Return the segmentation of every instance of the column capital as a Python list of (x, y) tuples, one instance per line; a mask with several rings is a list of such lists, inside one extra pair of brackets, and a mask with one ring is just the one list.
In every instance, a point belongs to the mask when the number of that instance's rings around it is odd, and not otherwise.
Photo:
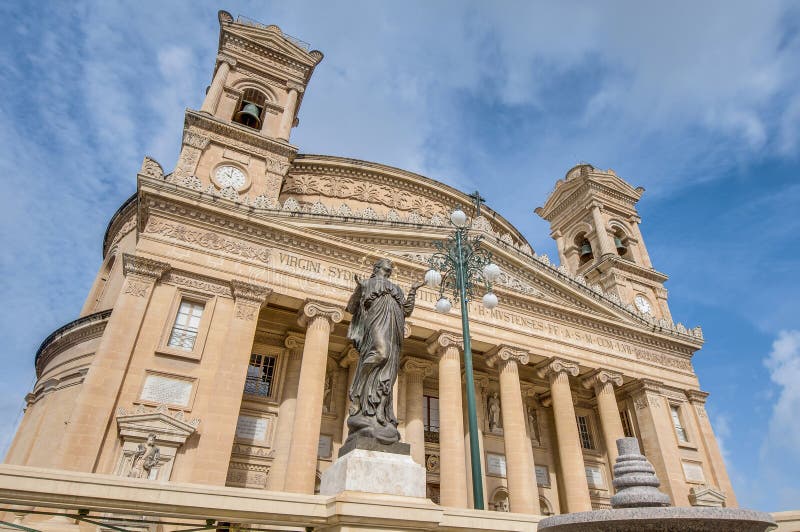
[(236, 67), (237, 63), (237, 60), (229, 55), (220, 53), (217, 57), (217, 62), (221, 63), (225, 63), (229, 65), (231, 68)]
[(327, 303), (314, 300), (307, 300), (298, 313), (298, 321), (299, 325), (305, 327), (316, 318), (325, 318), (332, 324), (338, 323), (344, 318), (344, 312), (342, 307)]
[(272, 292), (272, 289), (264, 286), (249, 283), (235, 279), (232, 279), (230, 283), (233, 295), (235, 301), (244, 301), (262, 306), (266, 300)]
[(404, 320), (403, 338), (409, 338), (411, 334), (411, 328), (414, 324), (406, 320), (405, 322)]
[(428, 340), (427, 347), (428, 352), (432, 355), (441, 355), (446, 348), (450, 347), (456, 347), (459, 351), (463, 351), (463, 339), (460, 335), (447, 331), (440, 331), (436, 333)]
[(347, 368), (358, 361), (359, 353), (354, 347), (350, 346), (343, 352), (339, 360), (339, 365), (344, 368)]
[(291, 350), (301, 350), (304, 346), (305, 339), (303, 335), (295, 333), (288, 333), (284, 339), (284, 343), (285, 347)]
[(498, 369), (502, 369), (507, 363), (512, 362), (520, 365), (524, 365), (528, 364), (530, 357), (529, 351), (506, 345), (499, 345), (487, 352), (485, 358), (487, 365), (490, 367), (498, 366)]
[(563, 372), (575, 377), (579, 374), (579, 368), (577, 364), (571, 361), (557, 357), (553, 357), (536, 366), (536, 371), (540, 378), (552, 378)]
[(161, 278), (163, 274), (170, 270), (172, 266), (168, 263), (159, 261), (140, 256), (123, 253), (124, 276), (132, 275), (141, 279), (155, 281)]
[(581, 383), (585, 389), (592, 389), (596, 387), (610, 382), (613, 385), (619, 387), (623, 384), (622, 374), (608, 370), (602, 369), (597, 369), (581, 379)]
[(693, 404), (697, 404), (701, 405), (705, 404), (709, 393), (701, 390), (685, 390), (685, 393), (689, 401)]
[(635, 387), (632, 390), (632, 392), (641, 392), (641, 391), (654, 393), (659, 395), (663, 394), (663, 383), (652, 379), (643, 378), (638, 380)]
[(301, 84), (291, 81), (287, 81), (286, 86), (287, 90), (294, 90), (298, 92), (298, 93), (302, 93), (304, 92), (304, 88)]
[(425, 359), (409, 356), (405, 356), (401, 362), (401, 368), (405, 374), (414, 374), (424, 378), (433, 375), (434, 365), (431, 361)]
[(533, 402), (538, 402), (538, 397), (534, 387), (531, 383), (521, 382), (520, 385), (522, 397), (524, 401), (527, 398), (531, 398)]

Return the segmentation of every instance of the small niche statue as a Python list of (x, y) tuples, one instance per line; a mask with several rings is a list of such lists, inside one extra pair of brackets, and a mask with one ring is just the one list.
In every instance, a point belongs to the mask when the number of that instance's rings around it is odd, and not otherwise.
[(397, 427), (397, 419), (393, 410), (393, 386), (397, 376), (404, 333), (405, 318), (411, 315), (414, 308), (416, 292), (424, 283), (413, 283), (406, 298), (400, 287), (389, 280), (393, 270), (393, 262), (384, 258), (374, 264), (371, 278), (365, 279), (356, 275), (357, 286), (349, 301), (347, 309), (353, 316), (347, 335), (360, 355), (349, 395), (351, 403), (347, 422), (349, 436), (342, 449), (349, 449), (348, 443), (352, 443), (358, 436), (372, 438), (385, 445), (389, 445), (399, 441), (400, 437)]
[(152, 469), (158, 464), (160, 456), (160, 451), (159, 447), (155, 445), (156, 435), (151, 433), (148, 436), (146, 443), (139, 443), (138, 448), (133, 456), (131, 469), (128, 476), (134, 478), (150, 478)]

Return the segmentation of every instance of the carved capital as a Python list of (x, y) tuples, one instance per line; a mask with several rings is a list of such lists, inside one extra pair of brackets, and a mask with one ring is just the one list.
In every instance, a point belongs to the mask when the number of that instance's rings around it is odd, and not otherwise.
[(623, 382), (622, 374), (603, 369), (599, 369), (594, 371), (582, 379), (581, 382), (584, 388), (588, 389), (592, 389), (610, 382), (613, 386), (621, 386)]
[(510, 362), (513, 362), (520, 365), (524, 365), (528, 364), (530, 357), (529, 352), (525, 350), (516, 348), (506, 345), (499, 345), (486, 353), (486, 362), (489, 367), (493, 367), (497, 365), (498, 369), (502, 369), (504, 365)]
[(154, 282), (162, 277), (162, 275), (171, 269), (171, 265), (167, 263), (139, 256), (123, 253), (123, 257), (124, 275)]
[(183, 139), (183, 144), (197, 149), (204, 150), (208, 145), (210, 141), (209, 137), (192, 132), (188, 130), (184, 130)]
[(565, 359), (555, 357), (541, 363), (535, 368), (540, 378), (552, 378), (563, 372), (574, 377), (579, 374), (579, 368), (577, 364), (571, 361)]
[(164, 172), (162, 166), (154, 159), (145, 155), (139, 174), (160, 179), (164, 177)]
[(344, 368), (347, 368), (358, 361), (359, 355), (358, 351), (353, 347), (348, 347), (342, 355), (339, 361), (339, 365)]
[(301, 351), (304, 345), (305, 336), (295, 333), (288, 333), (284, 340), (285, 347), (291, 350), (296, 351)]
[(256, 304), (259, 306), (263, 305), (267, 298), (272, 292), (270, 288), (245, 282), (239, 280), (233, 279), (230, 283), (234, 299), (237, 301), (245, 301)]
[(446, 331), (440, 331), (429, 339), (427, 345), (427, 349), (430, 354), (439, 356), (449, 347), (455, 347), (459, 349), (459, 351), (463, 351), (463, 338), (459, 335)]
[(217, 59), (218, 63), (226, 63), (232, 68), (236, 67), (237, 61), (236, 59), (226, 54), (218, 54)]
[(705, 405), (709, 393), (699, 390), (686, 390), (685, 392), (688, 399), (692, 404), (701, 405)]
[(409, 338), (411, 334), (411, 328), (413, 324), (408, 321), (405, 321), (404, 323), (403, 338)]
[(434, 364), (430, 361), (423, 359), (409, 356), (405, 356), (401, 364), (402, 371), (407, 375), (414, 375), (422, 378), (430, 376), (433, 374)]
[(286, 86), (287, 90), (294, 90), (301, 94), (305, 91), (303, 85), (297, 83), (292, 81), (287, 81)]
[(344, 318), (344, 313), (342, 308), (331, 304), (312, 300), (308, 300), (300, 310), (298, 314), (298, 322), (300, 326), (305, 327), (317, 318), (324, 318), (333, 324), (338, 323)]
[(529, 383), (525, 382), (521, 382), (520, 385), (523, 402), (527, 398), (531, 399), (533, 403), (536, 403), (538, 399), (537, 393), (536, 393), (533, 385)]

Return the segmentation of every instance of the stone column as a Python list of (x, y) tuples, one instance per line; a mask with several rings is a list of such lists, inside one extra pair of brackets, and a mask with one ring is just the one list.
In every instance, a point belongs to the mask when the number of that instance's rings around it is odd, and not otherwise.
[(291, 443), (291, 439), (295, 416), (297, 401), (297, 395), (302, 359), (304, 340), (303, 336), (292, 333), (288, 333), (283, 343), (287, 349), (287, 367), (282, 388), (282, 395), (278, 413), (278, 417), (272, 447), (275, 452), (268, 476), (267, 489), (274, 491), (280, 491), (284, 489), (285, 476)]
[(648, 268), (652, 268), (652, 263), (642, 237), (639, 225), (641, 221), (641, 217), (635, 216), (630, 218), (630, 223), (634, 237), (637, 241), (637, 246), (644, 266)]
[(581, 380), (582, 384), (586, 389), (593, 389), (596, 395), (600, 420), (603, 432), (605, 446), (607, 452), (610, 470), (612, 470), (618, 455), (616, 440), (625, 437), (613, 386), (622, 386), (622, 374), (606, 370), (596, 370)]
[(225, 486), (238, 417), (241, 409), (242, 395), (245, 385), (260, 309), (271, 292), (268, 288), (236, 280), (232, 280), (231, 284), (234, 300), (233, 314), (230, 319), (224, 342), (225, 350), (225, 357), (219, 357), (213, 381), (209, 383), (212, 388), (203, 398), (205, 412), (202, 423), (202, 433), (198, 442), (191, 474), (191, 482)]
[(592, 510), (582, 451), (580, 443), (571, 391), (569, 381), (569, 376), (577, 376), (579, 372), (578, 364), (559, 358), (552, 358), (537, 367), (540, 378), (548, 378), (551, 386), (551, 395), (556, 431), (556, 436), (559, 453), (561, 470), (561, 477), (560, 481), (563, 485), (567, 512), (571, 513)]
[(231, 68), (236, 66), (236, 60), (229, 56), (220, 53), (217, 58), (219, 65), (215, 74), (211, 85), (207, 93), (201, 108), (201, 112), (211, 115), (215, 113), (221, 96), (223, 91), (226, 80)]
[(616, 251), (606, 229), (601, 212), (601, 205), (594, 201), (590, 206), (595, 232), (600, 249), (599, 248), (600, 254), (595, 249), (595, 258), (608, 254), (616, 254)]
[(497, 367), (499, 374), (502, 418), (506, 460), (507, 464), (507, 478), (510, 508), (514, 513), (538, 514), (538, 490), (535, 484), (534, 465), (532, 461), (531, 443), (527, 436), (525, 416), (520, 384), (518, 365), (526, 365), (529, 360), (529, 352), (502, 345), (487, 353), (486, 360), (488, 367)]
[(302, 91), (302, 87), (297, 85), (291, 84), (288, 88), (287, 98), (281, 118), (277, 136), (280, 139), (287, 141), (289, 140), (296, 113), (299, 91)]
[(62, 443), (52, 461), (52, 468), (89, 472), (94, 471), (101, 446), (114, 411), (116, 401), (128, 368), (129, 362), (156, 283), (171, 267), (167, 263), (123, 253), (124, 283), (79, 393), (73, 410), (65, 427)]
[(347, 379), (347, 385), (345, 393), (345, 403), (343, 425), (342, 437), (341, 441), (344, 442), (348, 435), (347, 420), (349, 416), (350, 399), (349, 394), (355, 375), (359, 354), (355, 348), (349, 347), (339, 362), (340, 366), (348, 370)]
[(686, 394), (689, 400), (699, 434), (700, 442), (705, 449), (708, 459), (709, 468), (719, 489), (726, 495), (725, 506), (735, 508), (738, 504), (716, 439), (706, 411), (704, 407), (708, 393), (698, 390), (688, 390)]
[(648, 379), (641, 379), (638, 387), (631, 391), (637, 419), (640, 439), (644, 453), (652, 464), (661, 483), (661, 490), (669, 494), (674, 506), (688, 506), (688, 489), (684, 476), (674, 427), (661, 383)]
[(463, 417), (461, 386), (460, 353), (463, 348), (462, 337), (446, 332), (440, 332), (427, 344), (430, 353), (439, 357), (438, 369), (439, 385), (440, 430), (439, 434), (440, 446), (440, 502), (442, 506), (464, 508), (468, 506)]
[(343, 317), (343, 310), (336, 306), (315, 301), (308, 301), (299, 312), (298, 323), (307, 328), (297, 395), (297, 406), (285, 482), (285, 490), (291, 492), (313, 494), (314, 490), (324, 391), (324, 382), (326, 374), (329, 338), (332, 325), (341, 321)]
[(405, 441), (411, 445), (411, 457), (420, 465), (425, 466), (425, 450), (423, 404), (423, 382), (425, 377), (432, 374), (433, 366), (431, 362), (423, 359), (412, 357), (405, 357), (402, 364), (402, 370), (405, 376), (405, 383), (406, 387), (405, 394)]
[(559, 257), (560, 265), (564, 265), (565, 267), (569, 267), (565, 251), (564, 239), (563, 234), (559, 231), (554, 231), (551, 235), (552, 238), (555, 239), (557, 246), (557, 250)]

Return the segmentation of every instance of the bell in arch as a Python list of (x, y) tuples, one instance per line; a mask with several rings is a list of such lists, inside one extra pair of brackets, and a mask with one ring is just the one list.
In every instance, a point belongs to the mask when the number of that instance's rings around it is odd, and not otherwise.
[(619, 236), (614, 236), (614, 241), (617, 252), (621, 255), (625, 254), (627, 250), (627, 248), (625, 244), (624, 244)]
[(580, 256), (583, 260), (583, 258), (587, 258), (592, 256), (592, 249), (590, 244), (588, 241), (584, 240), (581, 246), (580, 251)]
[(251, 102), (245, 101), (241, 110), (235, 115), (235, 119), (239, 122), (250, 127), (259, 128), (261, 127), (260, 112), (258, 106)]

